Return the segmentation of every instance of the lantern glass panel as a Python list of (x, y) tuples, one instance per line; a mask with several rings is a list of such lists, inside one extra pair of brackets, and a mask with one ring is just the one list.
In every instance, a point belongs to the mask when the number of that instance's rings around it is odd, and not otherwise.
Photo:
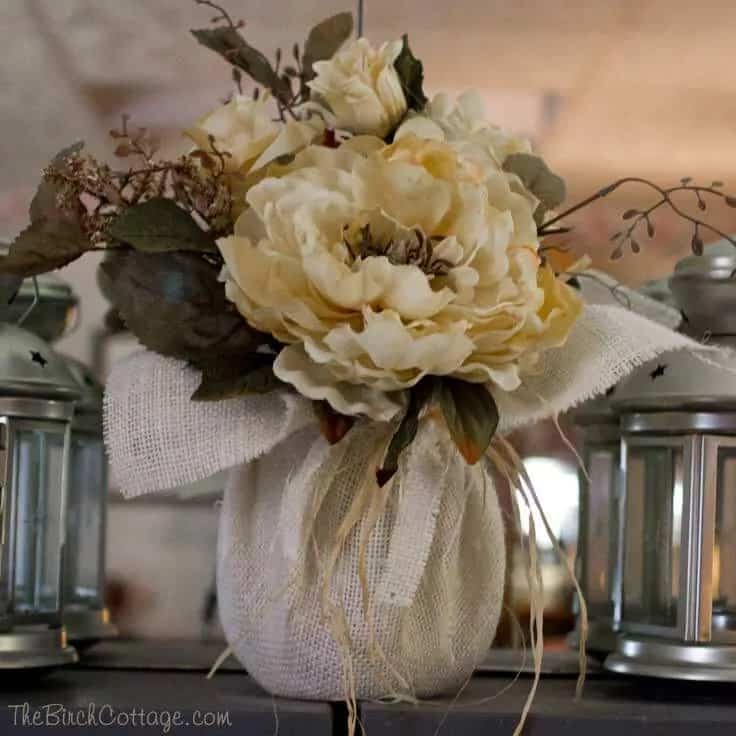
[(70, 484), (68, 494), (68, 535), (65, 556), (65, 602), (95, 607), (102, 607), (101, 575), (102, 571), (103, 515), (106, 486), (106, 468), (103, 444), (101, 439), (90, 435), (72, 434), (72, 441)]
[(607, 604), (611, 599), (611, 585), (612, 565), (615, 560), (618, 529), (618, 516), (615, 511), (616, 499), (615, 485), (618, 474), (618, 451), (612, 447), (589, 448), (586, 454), (586, 467), (590, 480), (581, 479), (586, 490), (587, 520), (585, 524), (585, 581), (586, 597), (589, 605)]
[(720, 614), (729, 614), (729, 619), (736, 615), (736, 568), (734, 564), (736, 557), (736, 447), (719, 447), (718, 456), (715, 532), (715, 543), (713, 565), (713, 612)]
[(625, 528), (623, 578), (623, 620), (647, 625), (675, 627), (677, 619), (677, 603), (679, 587), (680, 553), (683, 497), (683, 448), (679, 446), (638, 445), (629, 443), (627, 455), (627, 479), (625, 509)]
[(10, 560), (7, 542), (9, 535), (8, 525), (10, 520), (7, 512), (9, 500), (9, 478), (7, 478), (7, 448), (8, 438), (6, 422), (0, 419), (0, 631), (10, 629), (10, 602), (12, 598), (11, 588)]
[(47, 613), (59, 610), (59, 563), (62, 534), (61, 513), (64, 458), (64, 431), (47, 431), (36, 429), (20, 429), (13, 437), (13, 483), (16, 489), (13, 605), (17, 613)]

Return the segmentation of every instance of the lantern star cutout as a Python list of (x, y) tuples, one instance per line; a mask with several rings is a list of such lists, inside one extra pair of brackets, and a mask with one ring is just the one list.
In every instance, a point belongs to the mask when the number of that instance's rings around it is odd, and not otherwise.
[(48, 360), (43, 357), (40, 352), (36, 351), (30, 351), (31, 357), (32, 362), (37, 363), (43, 368), (48, 364)]
[(662, 364), (658, 364), (656, 368), (650, 373), (650, 378), (655, 381), (657, 378), (662, 376), (666, 373), (667, 365)]

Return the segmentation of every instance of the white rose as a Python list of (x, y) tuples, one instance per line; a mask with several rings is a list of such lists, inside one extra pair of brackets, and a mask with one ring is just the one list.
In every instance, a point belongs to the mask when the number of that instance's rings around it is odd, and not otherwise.
[[(411, 135), (447, 143), (457, 151), (465, 166), (476, 170), (480, 176), (488, 177), (503, 170), (503, 164), (507, 157), (514, 153), (532, 153), (532, 145), (527, 139), (510, 134), (486, 120), (484, 101), (477, 91), (471, 90), (462, 94), (455, 100), (445, 93), (437, 94), (427, 105), (422, 113), (410, 116), (396, 132), (395, 140)], [(516, 175), (506, 173), (507, 179), (514, 190), (524, 195), (533, 212), (539, 203), (535, 195), (527, 189)]]
[(282, 157), (294, 154), (323, 137), (325, 125), (319, 117), (313, 116), (303, 121), (290, 120), (285, 123), (274, 121), (268, 109), (268, 97), (258, 100), (237, 96), (230, 101), (204, 117), (195, 126), (184, 132), (203, 150), (209, 152), (215, 149), (224, 155), (222, 159), (228, 180), (232, 198), (232, 216), (238, 217), (246, 208), (245, 196), (251, 187), (272, 172), (270, 165)]
[(510, 134), (487, 120), (483, 97), (475, 90), (470, 90), (463, 93), (454, 102), (449, 95), (442, 93), (435, 96), (427, 105), (425, 114), (442, 128), (448, 141), (466, 141), (488, 149), (493, 155), (499, 165), (512, 153), (532, 153), (532, 147), (530, 141), (522, 137)]
[(448, 144), (407, 135), (389, 147), (371, 138), (357, 138), (336, 149), (313, 146), (301, 152), (280, 178), (266, 178), (248, 192), (249, 208), (236, 224), (235, 234), (218, 242), (226, 264), (226, 293), (250, 324), (286, 344), (275, 361), (274, 373), (309, 398), (327, 400), (337, 411), (387, 420), (401, 408), (402, 390), (415, 384), (425, 375), (451, 375), (511, 391), (519, 386), (523, 371), (533, 367), (544, 349), (563, 344), (581, 306), (578, 297), (547, 268), (541, 268), (531, 207), (525, 197), (512, 191), (505, 172), (478, 170)]
[(192, 128), (185, 132), (203, 151), (210, 151), (212, 147), (210, 140), (212, 135), (216, 150), (228, 154), (224, 160), (226, 172), (246, 174), (259, 169), (282, 156), (295, 153), (313, 142), (324, 131), (324, 125), (318, 117), (305, 121), (289, 121), (283, 124), (273, 120), (268, 108), (268, 97), (257, 100), (236, 95), (232, 100), (205, 116)]
[(401, 120), (407, 112), (407, 103), (394, 64), (401, 51), (402, 41), (397, 41), (383, 44), (378, 50), (374, 49), (366, 39), (358, 39), (345, 47), (329, 60), (314, 63), (315, 77), (308, 86), (326, 101), (334, 115), (338, 127), (356, 134), (369, 134), (384, 138)]
[(476, 156), (482, 153), (494, 168), (500, 169), (505, 159), (513, 153), (531, 153), (532, 149), (531, 144), (527, 139), (509, 134), (499, 127), (491, 124), (486, 117), (484, 100), (477, 91), (471, 90), (462, 94), (455, 100), (445, 93), (438, 94), (428, 103), (423, 112), (412, 116), (403, 124), (397, 133), (397, 139), (403, 135), (413, 134), (421, 137), (444, 141), (466, 148), (466, 157), (471, 157), (474, 148)]

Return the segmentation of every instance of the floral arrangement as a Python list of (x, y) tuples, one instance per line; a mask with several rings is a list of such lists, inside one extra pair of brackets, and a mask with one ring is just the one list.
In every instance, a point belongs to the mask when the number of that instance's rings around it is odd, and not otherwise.
[[(407, 36), (376, 48), (363, 38), (352, 40), (352, 15), (341, 13), (315, 26), (287, 64), (280, 50), (273, 63), (246, 40), (244, 26), (211, 0), (196, 1), (217, 11), (208, 28), (192, 31), (198, 42), (227, 60), (237, 92), (186, 131), (190, 150), (174, 160), (161, 159), (151, 135), (127, 121), (111, 133), (121, 166), (113, 168), (74, 144), (51, 160), (30, 207), (30, 223), (0, 259), (0, 299), (24, 278), (62, 267), (89, 252), (103, 251), (99, 282), (123, 322), (147, 350), (112, 370), (106, 391), (105, 432), (112, 473), (126, 496), (166, 490), (228, 468), (218, 539), (218, 605), (228, 644), (252, 676), (271, 693), (302, 698), (347, 699), (349, 734), (357, 728), (356, 698), (418, 698), (460, 689), (491, 646), (503, 603), (506, 568), (503, 519), (492, 476), (479, 460), (485, 456), (530, 510), (529, 536), (521, 541), (528, 560), (531, 647), (536, 676), (515, 733), (520, 734), (541, 673), (543, 592), (532, 509), (542, 506), (517, 454), (497, 429), (523, 426), (602, 393), (640, 364), (673, 349), (697, 350), (698, 344), (626, 309), (583, 302), (574, 280), (594, 276), (579, 266), (556, 272), (547, 237), (567, 232), (566, 217), (630, 183), (646, 187), (657, 196), (648, 207), (623, 212), (624, 227), (612, 236), (612, 258), (639, 251), (642, 238), (655, 236), (654, 213), (667, 206), (692, 226), (692, 250), (701, 253), (705, 231), (734, 241), (683, 206), (688, 197), (701, 214), (714, 199), (736, 208), (720, 181), (700, 186), (687, 177), (668, 189), (636, 177), (622, 178), (563, 210), (565, 184), (525, 141), (489, 123), (478, 94), (425, 96), (422, 63), (413, 55)], [(568, 568), (580, 596), (580, 686), (585, 672), (586, 606), (572, 567)], [(269, 391), (234, 406), (220, 401)], [(253, 95), (243, 94), (244, 74), (256, 84)], [(310, 401), (328, 445), (316, 434)], [(157, 417), (142, 432), (141, 417)]]
[[(494, 394), (515, 391), (546, 350), (563, 346), (582, 308), (578, 293), (547, 261), (544, 237), (562, 232), (560, 218), (634, 180), (620, 180), (562, 214), (553, 214), (565, 198), (565, 186), (524, 139), (507, 134), (486, 120), (480, 97), (471, 91), (454, 100), (442, 93), (428, 101), (423, 88), (423, 70), (406, 37), (375, 48), (365, 39), (352, 40), (352, 15), (338, 14), (313, 28), (303, 46), (294, 45), (289, 65), (278, 51), (274, 64), (245, 40), (243, 25), (214, 3), (198, 0), (218, 12), (210, 27), (193, 31), (196, 40), (228, 61), (238, 93), (186, 131), (194, 146), (177, 160), (158, 160), (155, 140), (126, 121), (113, 135), (116, 156), (129, 164), (116, 170), (85, 153), (81, 143), (64, 150), (49, 164), (30, 209), (31, 224), (15, 240), (0, 263), (0, 273), (26, 277), (63, 266), (90, 251), (106, 251), (100, 278), (106, 293), (128, 327), (146, 348), (187, 362), (202, 373), (194, 401), (218, 400), (288, 387), (313, 401), (326, 438), (337, 443), (359, 416), (398, 423), (377, 476), (381, 486), (397, 471), (399, 454), (413, 441), (421, 412), (436, 401), (454, 441), (467, 462), (474, 463), (486, 452), (499, 420)], [(652, 211), (669, 205), (694, 224), (693, 250), (702, 250), (701, 231), (709, 225), (678, 210), (670, 195), (681, 190), (693, 191), (702, 210), (706, 193), (736, 206), (736, 200), (723, 194), (719, 182), (699, 188), (687, 180), (669, 190), (654, 186), (661, 196), (651, 208), (623, 213), (630, 226), (614, 236), (617, 257), (626, 245), (637, 252), (637, 227), (653, 236)], [(252, 97), (242, 95), (243, 74), (258, 85)]]

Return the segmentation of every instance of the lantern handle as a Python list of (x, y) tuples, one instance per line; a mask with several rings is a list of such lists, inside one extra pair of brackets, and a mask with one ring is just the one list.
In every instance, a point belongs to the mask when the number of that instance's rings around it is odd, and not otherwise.
[(19, 318), (16, 324), (18, 327), (22, 326), (38, 304), (40, 300), (37, 278), (34, 274), (32, 279), (34, 294), (32, 302), (25, 311)]
[(357, 34), (358, 38), (362, 38), (364, 34), (364, 4), (365, 0), (357, 0)]

